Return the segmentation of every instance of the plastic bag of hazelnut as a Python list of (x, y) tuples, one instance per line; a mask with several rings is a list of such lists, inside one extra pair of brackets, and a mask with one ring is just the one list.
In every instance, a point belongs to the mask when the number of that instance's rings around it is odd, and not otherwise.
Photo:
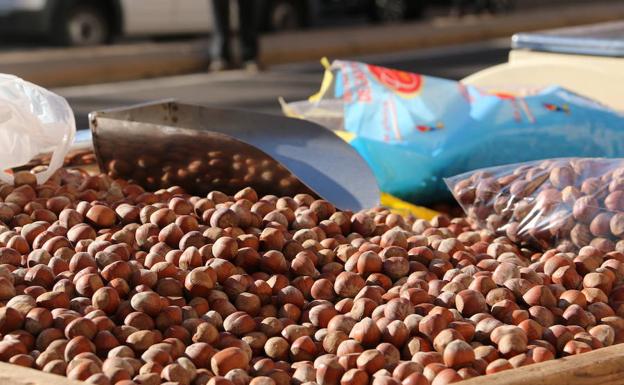
[(607, 252), (624, 247), (624, 159), (586, 158), (559, 158), (487, 168), (465, 173), (445, 180), (451, 191), (468, 216), (480, 226), (507, 236), (515, 242), (546, 250), (555, 247), (563, 251), (572, 251), (590, 245)]

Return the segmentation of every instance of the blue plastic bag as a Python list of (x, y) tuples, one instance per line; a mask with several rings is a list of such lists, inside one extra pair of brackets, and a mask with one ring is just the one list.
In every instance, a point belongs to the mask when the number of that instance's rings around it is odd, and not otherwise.
[(450, 194), (442, 179), (479, 168), (547, 158), (566, 157), (624, 157), (624, 116), (602, 105), (557, 86), (546, 88), (527, 96), (498, 92), (465, 85), (459, 82), (380, 67), (357, 62), (335, 61), (327, 69), (320, 92), (308, 101), (291, 103), (283, 106), (285, 113), (316, 121), (332, 129), (346, 132), (348, 139), (373, 169), (382, 191), (416, 203), (424, 204), (450, 199)]

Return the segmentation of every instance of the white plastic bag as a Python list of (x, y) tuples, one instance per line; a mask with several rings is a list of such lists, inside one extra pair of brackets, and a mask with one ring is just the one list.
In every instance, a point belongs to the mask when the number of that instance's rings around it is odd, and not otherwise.
[(70, 106), (64, 98), (38, 86), (12, 75), (0, 74), (0, 180), (13, 184), (13, 175), (6, 173), (5, 170), (26, 164), (35, 156), (42, 153), (52, 153), (50, 164), (46, 170), (36, 174), (37, 182), (42, 184), (57, 170), (63, 165), (64, 158), (72, 144), (76, 130), (74, 116)]

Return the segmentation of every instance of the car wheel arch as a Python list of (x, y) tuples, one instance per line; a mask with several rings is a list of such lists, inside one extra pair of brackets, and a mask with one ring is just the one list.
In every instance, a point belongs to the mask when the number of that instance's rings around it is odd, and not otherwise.
[(51, 33), (62, 24), (66, 15), (73, 6), (91, 6), (100, 10), (107, 23), (108, 31), (107, 42), (118, 36), (123, 35), (123, 12), (121, 0), (49, 0), (51, 3)]

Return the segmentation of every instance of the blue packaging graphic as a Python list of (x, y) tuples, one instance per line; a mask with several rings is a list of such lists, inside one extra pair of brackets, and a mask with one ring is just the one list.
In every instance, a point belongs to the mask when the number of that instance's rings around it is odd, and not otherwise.
[(524, 96), (512, 93), (474, 87), (450, 80), (400, 71), (357, 62), (335, 61), (327, 69), (320, 92), (308, 101), (289, 104), (284, 112), (321, 123), (332, 129), (346, 131), (348, 139), (372, 168), (382, 191), (413, 202), (424, 204), (449, 199), (450, 195), (442, 178), (481, 168), (540, 159), (562, 157), (624, 157), (624, 115), (558, 86), (549, 87)]

